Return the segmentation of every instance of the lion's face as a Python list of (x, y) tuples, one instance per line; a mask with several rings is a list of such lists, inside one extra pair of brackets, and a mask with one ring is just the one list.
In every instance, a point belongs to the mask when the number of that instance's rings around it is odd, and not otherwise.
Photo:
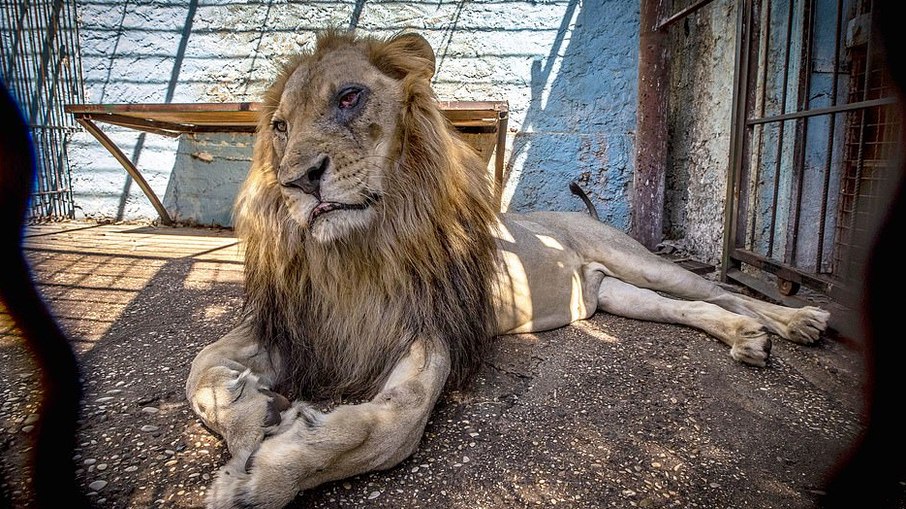
[(394, 159), (391, 153), (403, 95), (401, 83), (378, 70), (369, 60), (367, 52), (360, 47), (346, 46), (327, 51), (301, 61), (287, 79), (266, 135), (272, 136), (273, 158), (272, 165), (290, 216), (318, 242), (326, 243), (341, 239), (358, 230), (366, 228), (379, 216), (385, 191), (385, 175), (392, 170)]

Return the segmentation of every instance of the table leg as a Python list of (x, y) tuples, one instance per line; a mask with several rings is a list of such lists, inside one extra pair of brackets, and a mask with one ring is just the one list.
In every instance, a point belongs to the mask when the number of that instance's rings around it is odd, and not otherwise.
[(136, 167), (104, 132), (88, 118), (80, 117), (75, 119), (90, 133), (117, 159), (127, 172), (135, 181), (150, 201), (160, 216), (161, 222), (165, 225), (171, 225), (173, 222), (164, 206)]

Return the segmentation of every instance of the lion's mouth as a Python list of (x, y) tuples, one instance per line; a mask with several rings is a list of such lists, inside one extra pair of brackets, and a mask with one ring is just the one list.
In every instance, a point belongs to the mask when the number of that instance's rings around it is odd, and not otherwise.
[(362, 210), (370, 207), (380, 199), (380, 195), (374, 194), (370, 194), (366, 196), (364, 201), (360, 203), (323, 202), (319, 203), (310, 213), (309, 224), (313, 224), (316, 218), (328, 213), (339, 210)]

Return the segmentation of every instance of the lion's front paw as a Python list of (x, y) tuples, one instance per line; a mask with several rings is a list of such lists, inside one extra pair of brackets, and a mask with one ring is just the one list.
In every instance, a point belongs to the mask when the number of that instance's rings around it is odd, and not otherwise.
[(793, 317), (789, 322), (787, 339), (794, 342), (802, 344), (811, 344), (818, 340), (822, 332), (826, 329), (830, 314), (828, 311), (815, 307), (807, 306), (797, 310)]
[(241, 501), (246, 490), (246, 486), (248, 482), (249, 475), (244, 469), (244, 463), (237, 458), (235, 458), (221, 468), (208, 492), (206, 499), (206, 507), (209, 509), (231, 509), (245, 506)]
[(292, 488), (292, 482), (287, 479), (282, 479), (281, 472), (270, 472), (255, 468), (252, 457), (245, 461), (240, 458), (235, 458), (222, 468), (218, 474), (208, 493), (206, 500), (207, 509), (279, 509), (287, 505), (296, 496), (297, 491)]
[(740, 362), (761, 367), (765, 366), (771, 350), (772, 344), (769, 336), (760, 326), (747, 327), (737, 333), (737, 338), (731, 349), (730, 354), (733, 359)]
[(229, 392), (219, 399), (230, 403), (219, 405), (213, 419), (219, 426), (227, 442), (228, 448), (233, 456), (247, 456), (258, 447), (264, 438), (277, 432), (282, 426), (283, 414), (292, 406), (288, 399), (264, 386), (257, 376), (247, 370), (226, 386)]

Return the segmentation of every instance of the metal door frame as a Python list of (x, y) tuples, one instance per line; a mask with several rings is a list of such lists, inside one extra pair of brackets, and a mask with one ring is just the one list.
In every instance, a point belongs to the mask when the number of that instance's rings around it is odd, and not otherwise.
[[(787, 301), (801, 284), (829, 297), (844, 306), (854, 304), (861, 289), (858, 281), (846, 280), (839, 274), (828, 275), (804, 270), (782, 261), (746, 248), (748, 188), (747, 183), (755, 127), (779, 123), (782, 140), (783, 127), (787, 121), (794, 121), (797, 132), (796, 143), (798, 147), (805, 119), (830, 114), (832, 120), (841, 113), (863, 111), (897, 103), (897, 99), (892, 96), (840, 104), (836, 100), (836, 86), (841, 57), (842, 0), (837, 1), (834, 68), (833, 81), (834, 91), (830, 106), (810, 109), (799, 104), (795, 111), (786, 111), (786, 97), (781, 103), (783, 111), (779, 114), (760, 116), (755, 109), (759, 61), (765, 56), (760, 54), (759, 39), (763, 21), (758, 14), (765, 6), (770, 13), (771, 0), (741, 0), (738, 9), (730, 155), (730, 170), (726, 196), (723, 255), (720, 278), (724, 281), (733, 280), (776, 300)], [(777, 289), (742, 270), (744, 264), (777, 277)], [(828, 168), (833, 156), (834, 120), (829, 121), (831, 126), (827, 154)], [(786, 58), (789, 63), (791, 29), (787, 29), (787, 40), (780, 42), (787, 44)], [(823, 239), (819, 239), (816, 267), (820, 267)], [(814, 11), (802, 13), (805, 19), (814, 24)], [(824, 232), (825, 209), (822, 208), (820, 232)], [(822, 207), (826, 207), (828, 187), (825, 183)], [(777, 181), (779, 172), (775, 172), (774, 192), (776, 209)], [(811, 39), (802, 45), (803, 51), (811, 51)], [(814, 9), (814, 0), (806, 1), (804, 9)], [(789, 67), (783, 70), (785, 80), (789, 79)], [(793, 223), (793, 236), (797, 235), (798, 223)], [(800, 195), (791, 197), (799, 207)], [(792, 14), (795, 0), (788, 0)], [(805, 31), (803, 37), (811, 37), (811, 30)], [(792, 209), (795, 216), (798, 222), (798, 209)], [(763, 105), (765, 90), (763, 86), (761, 90)], [(784, 81), (783, 94), (789, 89)], [(828, 178), (829, 170), (825, 170), (824, 179)], [(805, 63), (811, 64), (810, 58), (804, 58)], [(770, 241), (773, 241), (773, 222)], [(790, 16), (788, 26), (793, 26)], [(800, 178), (804, 168), (799, 168)]]

